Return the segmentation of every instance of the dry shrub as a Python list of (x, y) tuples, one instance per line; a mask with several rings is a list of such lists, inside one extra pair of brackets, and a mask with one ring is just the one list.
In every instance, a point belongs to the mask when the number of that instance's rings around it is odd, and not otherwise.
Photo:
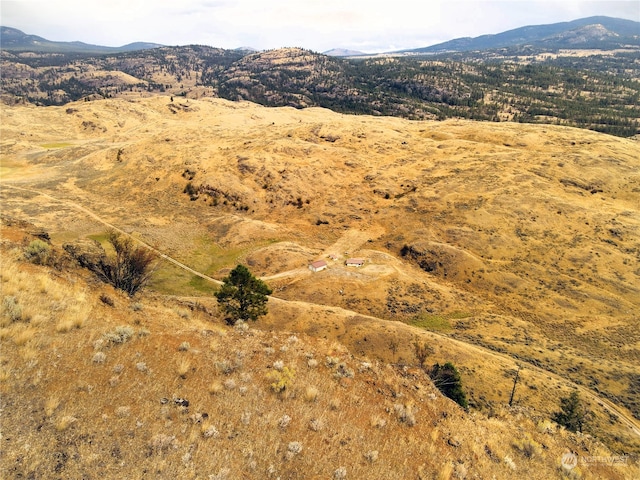
[(159, 454), (165, 453), (170, 450), (177, 449), (179, 445), (177, 440), (175, 436), (171, 435), (163, 434), (155, 434), (151, 439), (149, 443), (149, 447), (152, 453)]
[(371, 427), (380, 429), (385, 427), (387, 423), (386, 419), (383, 417), (379, 415), (373, 415), (370, 420), (370, 423)]
[(316, 401), (318, 397), (319, 391), (316, 387), (312, 386), (307, 386), (305, 389), (304, 396), (304, 400), (311, 403)]
[(31, 241), (24, 251), (24, 256), (26, 260), (32, 263), (40, 265), (50, 265), (53, 261), (53, 253), (50, 245), (40, 239), (36, 239)]
[(191, 368), (191, 363), (189, 359), (185, 358), (180, 358), (177, 362), (177, 375), (184, 379), (189, 372)]
[(3, 327), (15, 322), (21, 321), (23, 317), (23, 311), (22, 307), (18, 302), (17, 296), (10, 295), (4, 297), (2, 303), (2, 312), (3, 316), (9, 321), (3, 323)]
[(405, 405), (401, 404), (394, 404), (394, 410), (399, 421), (409, 426), (415, 426), (417, 422), (415, 417), (416, 409), (415, 405), (409, 403)]
[(224, 389), (224, 385), (219, 381), (214, 381), (209, 385), (208, 390), (210, 394), (215, 395), (221, 393)]
[(25, 328), (20, 329), (13, 337), (14, 343), (18, 346), (22, 346), (33, 340), (38, 332), (36, 328), (30, 326)]
[(55, 397), (50, 397), (46, 400), (45, 405), (45, 413), (47, 417), (51, 417), (60, 404), (60, 400), (59, 398), (54, 396)]
[(70, 427), (76, 422), (77, 422), (77, 418), (74, 417), (69, 415), (67, 415), (62, 417), (55, 423), (55, 427), (57, 431), (61, 432), (65, 431)]
[(289, 367), (285, 366), (280, 371), (274, 370), (270, 372), (266, 375), (266, 379), (270, 382), (270, 387), (274, 392), (279, 393), (284, 391), (291, 386), (295, 377), (295, 370)]
[(526, 458), (532, 458), (539, 455), (541, 449), (541, 445), (537, 442), (527, 433), (523, 438), (519, 438), (512, 444), (513, 448), (523, 455)]

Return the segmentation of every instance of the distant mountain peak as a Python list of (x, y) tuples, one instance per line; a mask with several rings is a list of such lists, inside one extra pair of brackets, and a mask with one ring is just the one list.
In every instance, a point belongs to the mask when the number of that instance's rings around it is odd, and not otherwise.
[(78, 41), (65, 42), (61, 41), (51, 41), (41, 37), (34, 35), (27, 34), (18, 29), (10, 27), (2, 26), (0, 29), (0, 44), (3, 50), (39, 52), (48, 53), (73, 53), (96, 54), (114, 53), (149, 49), (164, 46), (159, 44), (146, 42), (137, 42), (119, 47), (111, 47), (89, 44)]
[(602, 41), (612, 39), (620, 36), (620, 35), (607, 29), (601, 24), (590, 24), (592, 25), (587, 25), (549, 37), (549, 39), (560, 40), (564, 40), (572, 44), (577, 44), (595, 41)]
[(337, 57), (342, 57), (359, 56), (366, 55), (366, 53), (360, 51), (340, 48), (333, 48), (335, 49), (328, 50), (322, 53), (325, 55)]
[(610, 49), (620, 48), (629, 46), (640, 47), (640, 22), (603, 16), (596, 16), (565, 22), (551, 24), (526, 26), (495, 34), (490, 34), (472, 38), (468, 37), (454, 39), (443, 43), (426, 47), (402, 51), (395, 53), (430, 54), (484, 50), (524, 46), (528, 46), (548, 48), (587, 48)]

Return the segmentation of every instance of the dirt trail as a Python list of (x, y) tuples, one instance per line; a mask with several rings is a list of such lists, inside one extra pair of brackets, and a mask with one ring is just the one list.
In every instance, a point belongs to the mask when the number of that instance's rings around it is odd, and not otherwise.
[[(382, 235), (383, 230), (380, 226), (367, 230), (351, 229), (347, 231), (332, 245), (326, 248), (323, 253), (317, 256), (318, 259), (326, 258), (330, 256), (335, 256), (339, 258), (342, 256), (349, 256), (349, 253), (359, 250), (369, 239)], [(280, 272), (276, 274), (259, 278), (265, 281), (277, 279), (292, 276), (298, 276), (311, 274), (310, 270), (306, 268), (297, 268), (291, 270)]]
[(335, 243), (326, 249), (322, 256), (334, 255), (339, 256), (346, 255), (344, 256), (349, 256), (351, 252), (357, 251), (365, 242), (373, 236), (377, 232), (364, 231), (356, 229), (350, 229), (343, 234)]
[(74, 202), (56, 197), (38, 190), (31, 189), (9, 185), (2, 183), (3, 188), (8, 188), (37, 194), (57, 202), (62, 203), (82, 212), (96, 221), (119, 233), (129, 237), (142, 246), (154, 252), (161, 258), (199, 277), (212, 282), (221, 286), (222, 282), (199, 272), (171, 257), (163, 253), (154, 247), (139, 239), (131, 236), (130, 234), (103, 219), (92, 211)]
[(290, 270), (284, 271), (273, 275), (261, 277), (259, 278), (264, 281), (279, 279), (291, 276), (298, 276), (307, 275), (311, 274), (311, 270), (307, 268), (297, 268)]
[[(8, 185), (2, 181), (2, 187), (37, 194), (52, 200), (72, 207), (111, 229), (131, 238), (141, 245), (156, 253), (159, 257), (195, 275), (218, 285), (222, 282), (199, 272), (173, 258), (106, 221), (89, 209), (77, 203), (56, 197), (38, 190)], [(640, 437), (640, 423), (612, 402), (598, 395), (588, 388), (571, 382), (562, 376), (527, 363), (527, 369), (553, 378), (565, 384), (570, 385), (614, 415), (638, 437)], [(443, 343), (449, 342), (476, 352), (480, 355), (488, 356), (511, 363), (515, 361), (513, 357), (472, 344), (433, 332), (425, 331), (424, 333)], [(369, 233), (357, 230), (350, 230), (326, 251), (331, 252), (346, 246), (352, 250), (359, 248), (370, 237)], [(356, 316), (377, 321), (382, 321), (380, 319), (335, 306), (330, 306), (315, 304), (310, 302), (286, 300), (271, 296), (271, 301), (327, 309), (347, 317), (352, 317)], [(309, 271), (305, 269), (296, 269), (264, 278), (276, 278), (289, 275), (295, 272), (305, 274)]]

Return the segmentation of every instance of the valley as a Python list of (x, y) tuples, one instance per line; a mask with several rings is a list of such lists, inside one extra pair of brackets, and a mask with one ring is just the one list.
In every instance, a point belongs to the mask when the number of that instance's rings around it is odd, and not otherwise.
[[(414, 365), (413, 341), (423, 337), (434, 350), (429, 363), (452, 361), (460, 368), (472, 409), (489, 415), (507, 401), (516, 367), (520, 366), (522, 379), (515, 396), (516, 404), (548, 418), (571, 387), (580, 388), (595, 414), (592, 433), (616, 451), (639, 451), (637, 391), (640, 342), (638, 335), (640, 230), (640, 150), (637, 141), (561, 126), (471, 122), (466, 120), (414, 121), (386, 117), (346, 116), (322, 109), (268, 108), (249, 103), (206, 98), (201, 100), (129, 94), (126, 98), (74, 103), (61, 107), (3, 106), (2, 139), (2, 218), (26, 220), (49, 233), (54, 246), (102, 236), (113, 227), (157, 250), (162, 258), (149, 292), (215, 309), (214, 287), (238, 262), (246, 265), (273, 288), (269, 315), (250, 327), (269, 332), (292, 332), (343, 344), (356, 356), (407, 366)], [(326, 259), (329, 268), (316, 274), (308, 269), (309, 262)], [(366, 260), (360, 269), (343, 265), (351, 256)], [(189, 182), (194, 193), (184, 193)]]

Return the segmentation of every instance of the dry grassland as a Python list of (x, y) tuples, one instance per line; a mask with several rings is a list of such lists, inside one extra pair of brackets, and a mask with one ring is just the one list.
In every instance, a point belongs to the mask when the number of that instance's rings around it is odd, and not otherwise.
[[(3, 478), (139, 478), (229, 479), (236, 478), (469, 478), (478, 477), (511, 478), (522, 475), (535, 479), (562, 478), (632, 478), (639, 470), (631, 463), (613, 466), (603, 464), (581, 465), (569, 472), (561, 466), (562, 455), (570, 450), (581, 456), (613, 457), (611, 451), (589, 436), (572, 435), (525, 407), (497, 407), (490, 417), (473, 411), (466, 413), (436, 390), (425, 373), (417, 368), (400, 368), (349, 353), (341, 344), (301, 334), (261, 331), (245, 324), (227, 328), (217, 313), (200, 304), (149, 292), (132, 299), (98, 283), (82, 271), (68, 266), (64, 271), (32, 265), (23, 261), (21, 246), (3, 236), (1, 280), (4, 298), (12, 298), (22, 312), (11, 315), (4, 304), (0, 333), (3, 342), (1, 380), (3, 444), (0, 466)], [(113, 307), (100, 299), (108, 296)]]
[[(562, 396), (577, 384), (597, 415), (591, 431), (616, 452), (640, 452), (640, 439), (630, 426), (639, 417), (640, 361), (640, 149), (637, 142), (569, 128), (461, 121), (413, 122), (390, 118), (344, 116), (320, 109), (274, 109), (213, 99), (201, 101), (155, 97), (77, 103), (60, 108), (2, 107), (2, 213), (5, 218), (25, 219), (50, 233), (54, 246), (91, 236), (100, 239), (109, 227), (116, 227), (199, 272), (220, 280), (238, 261), (265, 278), (274, 291), (269, 314), (250, 335), (225, 330), (234, 342), (248, 341), (247, 352), (261, 342), (278, 351), (287, 335), (298, 334), (323, 366), (327, 345), (345, 345), (353, 357), (352, 370), (365, 357), (385, 372), (385, 363), (415, 365), (411, 344), (415, 338), (426, 338), (435, 351), (429, 362), (452, 360), (459, 366), (474, 409), (473, 422), (489, 422), (482, 415), (497, 415), (501, 422), (548, 418)], [(168, 389), (160, 398), (182, 395), (168, 386), (206, 380), (189, 371), (204, 372), (204, 357), (188, 353), (206, 340), (201, 323), (182, 339), (176, 332), (195, 320), (186, 311), (174, 312), (170, 302), (197, 303), (214, 312), (213, 283), (165, 261), (157, 273), (143, 313), (90, 302), (90, 311), (102, 311), (102, 320), (89, 330), (82, 305), (62, 307), (46, 335), (37, 332), (42, 320), (5, 324), (2, 337), (23, 357), (50, 364), (41, 354), (84, 345), (84, 366), (75, 373), (104, 371), (113, 350), (156, 349), (153, 371), (170, 377), (156, 377), (143, 388)], [(120, 324), (134, 325), (136, 317), (153, 334), (94, 353), (92, 341)], [(516, 365), (524, 365), (515, 404), (527, 414), (514, 420), (505, 410)], [(325, 398), (325, 387), (317, 382), (300, 385), (298, 415), (312, 404), (305, 397)], [(159, 401), (155, 396), (146, 408), (136, 399), (117, 405), (131, 409), (109, 419), (121, 423)], [(165, 360), (163, 342), (189, 342), (190, 348)], [(190, 443), (183, 438), (161, 449), (174, 455)], [(330, 267), (314, 275), (306, 264), (324, 258)], [(317, 471), (325, 479), (344, 462), (336, 460)], [(230, 390), (220, 378), (221, 392), (239, 397), (240, 378)], [(347, 257), (365, 258), (362, 269), (343, 266)], [(286, 457), (287, 447), (271, 438), (267, 444)], [(189, 181), (198, 190), (191, 200), (183, 191)], [(40, 313), (36, 298), (19, 303)], [(302, 358), (290, 357), (291, 367), (300, 373)], [(393, 458), (431, 458), (418, 449), (409, 456)], [(259, 400), (277, 398), (265, 386)], [(95, 298), (97, 285), (85, 290), (85, 299)], [(28, 278), (30, 265), (15, 264)], [(210, 475), (227, 467), (211, 464)], [(266, 369), (253, 364), (244, 374)], [(80, 415), (71, 410), (57, 420)], [(415, 478), (419, 464), (411, 462), (412, 474)], [(159, 433), (151, 426), (145, 438)], [(430, 388), (426, 379), (418, 391)]]

